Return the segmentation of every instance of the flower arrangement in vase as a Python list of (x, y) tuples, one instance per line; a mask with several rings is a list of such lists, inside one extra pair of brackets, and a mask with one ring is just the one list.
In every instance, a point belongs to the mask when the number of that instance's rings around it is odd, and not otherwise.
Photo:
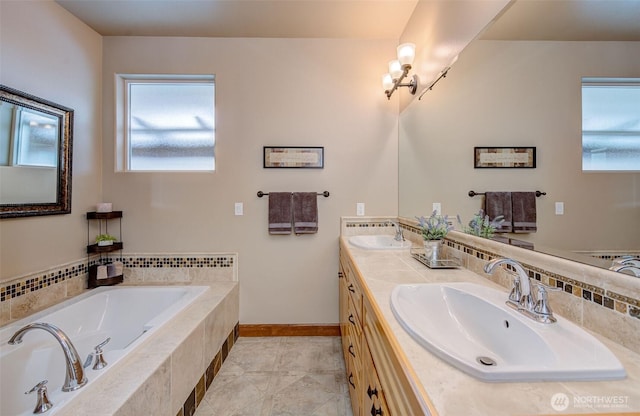
[(425, 253), (428, 259), (433, 262), (438, 260), (440, 257), (440, 253), (444, 237), (454, 228), (452, 224), (449, 223), (447, 215), (441, 215), (436, 212), (438, 211), (433, 211), (431, 216), (425, 218), (424, 216), (416, 217), (419, 223), (419, 227), (424, 241)]
[(487, 216), (481, 208), (478, 213), (476, 213), (470, 222), (463, 229), (465, 233), (485, 238), (492, 238), (495, 232), (505, 221), (504, 216), (500, 215), (492, 220)]

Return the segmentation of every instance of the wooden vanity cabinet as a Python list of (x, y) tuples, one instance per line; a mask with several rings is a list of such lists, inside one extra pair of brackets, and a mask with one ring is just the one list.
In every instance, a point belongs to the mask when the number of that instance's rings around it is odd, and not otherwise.
[(356, 272), (347, 254), (341, 248), (340, 257), (339, 288), (340, 324), (342, 343), (350, 392), (350, 397), (354, 416), (402, 416), (409, 415), (416, 416), (430, 413), (424, 409), (411, 384), (401, 361), (394, 352), (393, 342), (389, 338), (376, 314), (376, 310), (368, 296), (360, 277)]

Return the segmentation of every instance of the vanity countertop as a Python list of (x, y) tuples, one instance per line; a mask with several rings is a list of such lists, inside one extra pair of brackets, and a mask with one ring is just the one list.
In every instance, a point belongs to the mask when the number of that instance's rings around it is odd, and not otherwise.
[[(593, 413), (602, 414), (627, 413), (640, 415), (640, 355), (606, 338), (591, 332), (619, 358), (627, 373), (627, 378), (617, 381), (585, 382), (548, 382), (492, 383), (479, 381), (443, 361), (419, 345), (401, 326), (394, 316), (390, 304), (390, 296), (394, 286), (401, 284), (459, 282), (470, 282), (493, 287), (505, 292), (505, 300), (508, 296), (506, 289), (467, 269), (429, 269), (410, 256), (409, 250), (391, 251), (369, 250), (357, 248), (348, 243), (348, 237), (341, 237), (341, 246), (350, 257), (365, 285), (363, 289), (370, 294), (382, 314), (380, 318), (385, 321), (415, 375), (414, 383), (420, 385), (440, 416), (463, 416), (555, 414), (583, 414)], [(557, 411), (552, 406), (552, 397), (561, 393), (569, 398), (568, 409)]]

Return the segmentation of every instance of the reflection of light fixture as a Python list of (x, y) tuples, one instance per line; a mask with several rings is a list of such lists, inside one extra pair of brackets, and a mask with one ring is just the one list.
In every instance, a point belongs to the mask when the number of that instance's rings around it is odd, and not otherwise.
[(409, 87), (409, 90), (412, 95), (417, 92), (418, 79), (417, 75), (413, 75), (409, 83), (401, 83), (408, 75), (415, 57), (415, 44), (409, 43), (405, 43), (398, 46), (397, 51), (397, 60), (394, 60), (389, 63), (389, 72), (383, 76), (383, 87), (389, 100), (395, 90), (399, 87)]

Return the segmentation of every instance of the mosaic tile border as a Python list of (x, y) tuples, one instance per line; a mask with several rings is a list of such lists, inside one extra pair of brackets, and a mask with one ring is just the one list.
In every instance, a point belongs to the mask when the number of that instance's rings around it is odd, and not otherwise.
[[(563, 291), (586, 301), (592, 302), (598, 305), (625, 315), (640, 319), (640, 300), (632, 298), (595, 286), (555, 273), (525, 263), (521, 263), (529, 275), (531, 277), (548, 285), (562, 289)], [(449, 247), (479, 259), (488, 261), (502, 256), (485, 250), (479, 249), (447, 237), (444, 243)]]
[(223, 344), (209, 364), (204, 372), (179, 411), (176, 416), (192, 416), (201, 402), (210, 386), (237, 340), (239, 336), (239, 323), (236, 323), (235, 327), (228, 335)]
[[(45, 289), (50, 286), (75, 278), (87, 279), (88, 266), (99, 263), (99, 257), (95, 256), (88, 261), (85, 259), (70, 263), (45, 271), (38, 272), (4, 283), (0, 288), (0, 303), (34, 292)], [(183, 256), (131, 255), (111, 256), (110, 260), (122, 261), (125, 268), (174, 268), (178, 267), (191, 268), (233, 268), (235, 255), (201, 256), (187, 255)]]
[[(548, 285), (560, 288), (567, 293), (600, 306), (635, 318), (640, 319), (640, 300), (592, 285), (534, 266), (525, 263), (521, 263), (530, 276)], [(449, 236), (445, 240), (445, 244), (450, 248), (479, 259), (488, 261), (502, 256), (486, 250), (479, 249), (467, 244), (455, 240)], [(357, 222), (349, 220), (345, 224), (345, 228), (374, 228), (391, 226), (387, 221)], [(421, 230), (416, 226), (400, 222), (400, 227), (406, 232), (414, 233), (421, 240)]]

